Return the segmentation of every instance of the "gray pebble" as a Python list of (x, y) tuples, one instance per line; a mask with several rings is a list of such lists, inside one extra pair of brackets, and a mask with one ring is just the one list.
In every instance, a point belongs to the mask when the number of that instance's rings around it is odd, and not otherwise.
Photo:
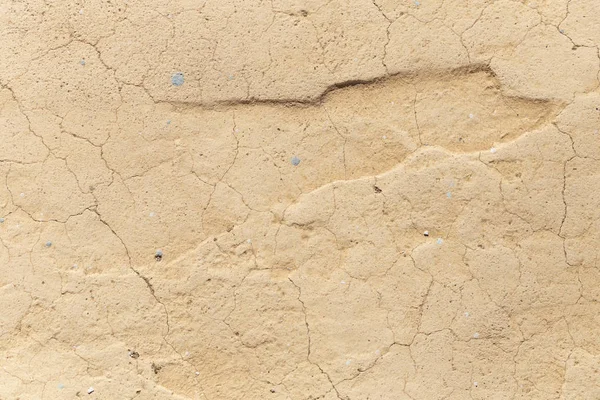
[(296, 156), (294, 156), (291, 160), (292, 165), (297, 166), (300, 164), (301, 160)]
[(184, 74), (180, 72), (176, 72), (178, 73), (173, 74), (171, 78), (171, 81), (174, 86), (180, 86), (184, 84)]
[(45, 244), (46, 247), (50, 247), (52, 246), (52, 242), (51, 241), (47, 241)]

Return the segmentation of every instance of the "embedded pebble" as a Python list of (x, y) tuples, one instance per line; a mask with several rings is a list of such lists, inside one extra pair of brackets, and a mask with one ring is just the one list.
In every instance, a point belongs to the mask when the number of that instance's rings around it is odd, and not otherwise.
[(173, 74), (171, 78), (172, 85), (176, 86), (180, 86), (184, 84), (184, 74), (180, 72)]
[(291, 163), (295, 166), (299, 165), (301, 161), (297, 156), (295, 156), (291, 159)]
[(45, 244), (46, 247), (50, 247), (52, 246), (52, 242), (51, 241), (47, 241)]
[(2, 223), (6, 220), (4, 218), (0, 218), (0, 223)]
[(497, 149), (494, 147), (493, 146), (490, 150), (490, 152), (493, 153), (491, 154), (496, 153)]
[(438, 238), (436, 242), (439, 246), (440, 245), (443, 244), (443, 240), (442, 238)]
[(427, 231), (425, 231), (424, 234), (424, 236), (428, 237), (429, 236), (429, 232)]
[(91, 388), (88, 388), (87, 392), (88, 394), (92, 394), (94, 392), (94, 388), (93, 387), (89, 387)]
[(80, 65), (84, 66), (86, 64), (85, 60), (82, 59), (79, 63), (80, 63)]
[(479, 336), (479, 332), (478, 334), (477, 332), (473, 334), (473, 338), (477, 339), (478, 337), (479, 339), (480, 334)]

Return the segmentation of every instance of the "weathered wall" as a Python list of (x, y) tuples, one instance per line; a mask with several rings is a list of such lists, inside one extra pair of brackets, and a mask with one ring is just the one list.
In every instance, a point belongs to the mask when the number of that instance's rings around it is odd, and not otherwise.
[(600, 399), (600, 270), (600, 57), (600, 14), (596, 0), (208, 0), (0, 1), (0, 399), (286, 399), (414, 399)]

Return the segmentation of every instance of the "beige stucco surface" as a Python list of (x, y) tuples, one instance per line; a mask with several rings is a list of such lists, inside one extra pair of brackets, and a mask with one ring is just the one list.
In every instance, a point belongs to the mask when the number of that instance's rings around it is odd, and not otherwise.
[(451, 400), (600, 399), (600, 4), (595, 0), (0, 0), (0, 399), (96, 399)]

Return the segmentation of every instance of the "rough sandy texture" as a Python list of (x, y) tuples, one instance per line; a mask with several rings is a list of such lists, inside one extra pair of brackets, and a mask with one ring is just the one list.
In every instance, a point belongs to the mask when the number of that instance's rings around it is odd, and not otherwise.
[(600, 16), (597, 0), (110, 0), (0, 0), (0, 399), (186, 399), (361, 400), (390, 399), (595, 400), (600, 398), (600, 57)]

